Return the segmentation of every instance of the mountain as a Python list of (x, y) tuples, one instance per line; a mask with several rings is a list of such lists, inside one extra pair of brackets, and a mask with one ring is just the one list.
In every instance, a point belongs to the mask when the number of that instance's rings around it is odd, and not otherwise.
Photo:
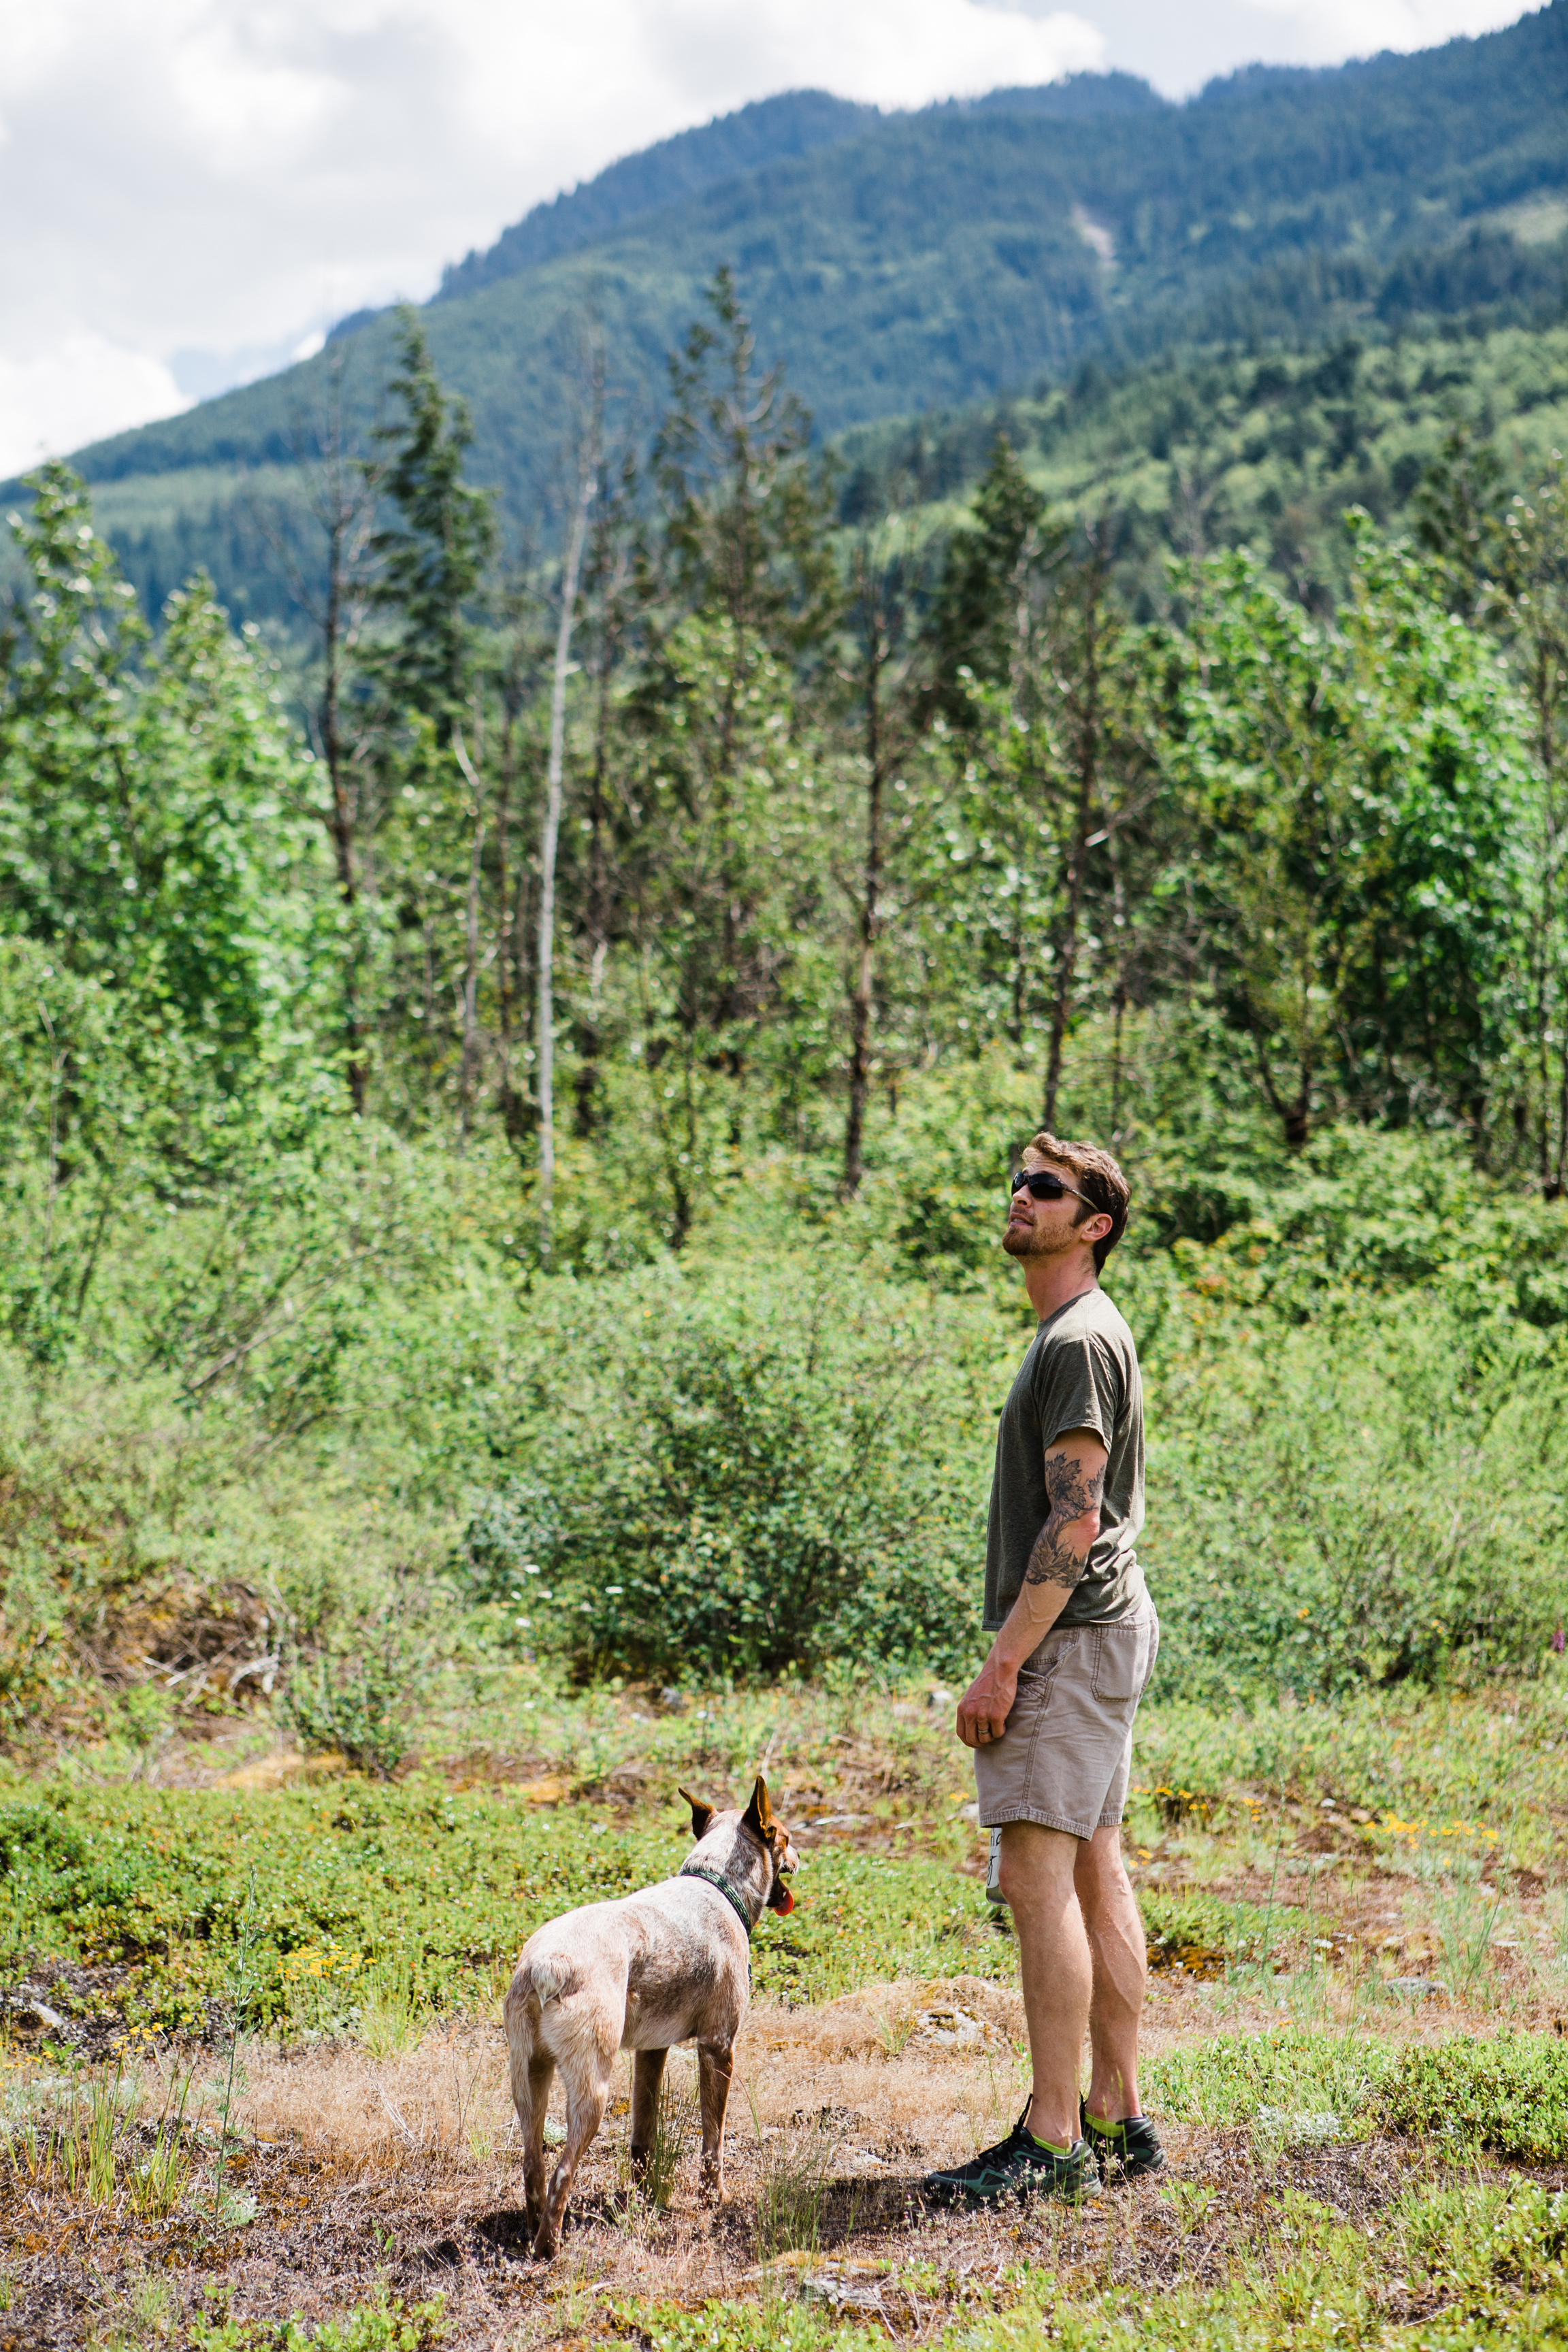
[[(1499, 34), (1329, 70), (1254, 69), (1211, 85), (1186, 105), (1167, 104), (1128, 77), (1097, 77), (893, 117), (808, 92), (770, 101), (618, 163), (456, 267), (424, 315), (437, 365), (474, 411), (474, 476), (493, 485), (514, 528), (531, 519), (560, 457), (586, 322), (597, 322), (628, 430), (646, 432), (664, 394), (664, 362), (721, 262), (733, 267), (764, 358), (782, 358), (825, 433), (1068, 380), (1089, 356), (1121, 368), (1166, 351), (1220, 341), (1320, 339), (1347, 325), (1395, 333), (1445, 315), (1538, 320), (1562, 315), (1568, 205), (1568, 0), (1555, 1)], [(287, 603), (264, 512), (299, 500), (296, 462), (337, 370), (350, 422), (368, 423), (388, 365), (393, 323), (383, 314), (353, 327), (314, 361), (79, 454), (104, 523), (154, 599), (201, 557), (237, 610), (280, 612)]]
[[(772, 162), (841, 142), (881, 122), (880, 109), (807, 89), (754, 102), (701, 128), (682, 133), (610, 166), (592, 181), (531, 210), (482, 254), (474, 252), (444, 271), (437, 301), (466, 294), (589, 244), (630, 221)], [(1163, 102), (1149, 84), (1124, 73), (1079, 73), (1042, 88), (999, 90), (973, 100), (949, 101), (952, 108), (1026, 112), (1064, 121), (1158, 109)], [(328, 339), (332, 341), (378, 314), (363, 310), (338, 323)]]
[(483, 253), (472, 253), (443, 273), (438, 301), (468, 294), (585, 246), (637, 218), (774, 162), (841, 142), (874, 126), (881, 119), (877, 107), (840, 100), (822, 91), (806, 89), (759, 101), (613, 164), (592, 181), (531, 210)]

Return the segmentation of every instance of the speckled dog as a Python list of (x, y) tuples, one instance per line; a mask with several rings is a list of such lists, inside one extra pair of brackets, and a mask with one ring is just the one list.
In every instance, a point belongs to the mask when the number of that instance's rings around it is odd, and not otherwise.
[[(523, 2137), (526, 2210), (536, 2255), (554, 2257), (574, 2177), (604, 2117), (616, 2051), (635, 2051), (630, 2144), (634, 2167), (645, 2164), (653, 2141), (662, 2074), (669, 2047), (695, 2041), (699, 2056), (704, 2195), (722, 2198), (722, 2142), (734, 2042), (750, 1994), (749, 1939), (764, 1907), (787, 1914), (794, 1901), (783, 1875), (798, 1865), (787, 1832), (772, 1815), (765, 1781), (759, 1776), (746, 1809), (718, 1810), (681, 1790), (697, 1843), (676, 1876), (623, 1899), (584, 1906), (538, 1929), (525, 1944), (504, 2003), (511, 2090)], [(542, 2134), (551, 2084), (558, 2065), (563, 2077), (568, 2117), (564, 2146), (546, 2195)]]

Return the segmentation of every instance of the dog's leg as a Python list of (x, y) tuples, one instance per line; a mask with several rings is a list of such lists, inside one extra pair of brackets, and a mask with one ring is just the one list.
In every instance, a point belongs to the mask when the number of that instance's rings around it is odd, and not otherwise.
[(573, 2063), (562, 2064), (567, 2100), (566, 2138), (563, 2152), (552, 2177), (534, 2241), (533, 2252), (542, 2259), (552, 2259), (558, 2251), (563, 2220), (576, 2168), (601, 2125), (608, 2101), (616, 2042), (604, 2049), (594, 2048), (573, 2053)]
[(522, 2138), (525, 2211), (530, 2236), (536, 2232), (543, 2211), (545, 2183), (543, 2134), (550, 2091), (556, 2062), (541, 2039), (541, 2011), (526, 1979), (519, 1979), (508, 1993), (504, 2012), (509, 2049), (510, 2085)]
[(661, 2049), (637, 2052), (635, 2055), (631, 2116), (630, 2156), (634, 2167), (639, 2169), (646, 2164), (656, 2135), (660, 2091), (668, 2051)]
[(732, 2070), (732, 2044), (721, 2048), (699, 2047), (699, 2065), (702, 2136), (701, 2185), (703, 2196), (718, 2203), (723, 2200), (723, 2132)]
[(530, 2061), (527, 2076), (528, 2115), (522, 2121), (524, 2149), (524, 2189), (527, 2226), (531, 2236), (536, 2235), (543, 2214), (545, 2196), (544, 2129), (550, 2091), (555, 2070), (555, 2061), (547, 2052), (541, 2052)]

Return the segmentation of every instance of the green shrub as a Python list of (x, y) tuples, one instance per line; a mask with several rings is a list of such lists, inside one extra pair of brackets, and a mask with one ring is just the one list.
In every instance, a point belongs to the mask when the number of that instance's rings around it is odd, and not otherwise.
[(1216, 2039), (1200, 2046), (1163, 2053), (1146, 2070), (1151, 2105), (1173, 2119), (1215, 2126), (1250, 2121), (1265, 2112), (1328, 2111), (1363, 2130), (1416, 2138), (1436, 2134), (1483, 2146), (1504, 2160), (1551, 2165), (1568, 2159), (1568, 2047), (1554, 2038), (1521, 2034), (1489, 2041), (1456, 2035), (1430, 2045), (1399, 2047), (1377, 2037), (1282, 2028), (1263, 2035)]
[(1224, 2037), (1161, 2054), (1144, 2069), (1150, 2108), (1174, 2120), (1222, 2127), (1253, 2121), (1264, 2113), (1331, 2113), (1343, 2119), (1365, 2110), (1374, 2095), (1388, 2057), (1388, 2045), (1373, 2040), (1291, 2028), (1256, 2036)]
[(416, 1706), (427, 1676), (405, 1642), (387, 1633), (378, 1644), (352, 1656), (322, 1654), (293, 1675), (284, 1696), (283, 1711), (307, 1752), (341, 1752), (351, 1763), (378, 1777), (386, 1778), (409, 1750)]
[(978, 1652), (986, 1467), (976, 1397), (979, 1361), (994, 1360), (994, 1327), (951, 1303), (786, 1264), (758, 1274), (735, 1265), (658, 1268), (611, 1283), (540, 1286), (526, 1417), (514, 1441), (516, 1469), (472, 1505), (463, 1553), (475, 1595), (527, 1594), (527, 1627), (539, 1647), (569, 1660), (580, 1674), (619, 1668), (677, 1679), (819, 1671), (835, 1660), (896, 1667), (918, 1661), (955, 1672)]
[(1568, 2158), (1568, 2047), (1552, 2038), (1521, 2034), (1489, 2042), (1457, 2036), (1432, 2046), (1405, 2048), (1384, 2072), (1373, 2112), (1385, 2130), (1413, 2137), (1441, 2131), (1479, 2142), (1504, 2159), (1537, 2164), (1559, 2164)]

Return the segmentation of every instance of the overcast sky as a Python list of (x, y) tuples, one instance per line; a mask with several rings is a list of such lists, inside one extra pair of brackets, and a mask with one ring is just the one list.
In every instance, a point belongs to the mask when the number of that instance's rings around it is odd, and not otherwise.
[(188, 404), (189, 397), (281, 364), (351, 308), (432, 291), (443, 263), (485, 243), (534, 204), (653, 141), (779, 89), (813, 86), (895, 108), (1106, 65), (1140, 72), (1173, 96), (1252, 59), (1321, 63), (1497, 27), (1524, 13), (1517, 0), (1091, 0), (1068, 12), (1045, 0), (0, 0), (0, 473)]

